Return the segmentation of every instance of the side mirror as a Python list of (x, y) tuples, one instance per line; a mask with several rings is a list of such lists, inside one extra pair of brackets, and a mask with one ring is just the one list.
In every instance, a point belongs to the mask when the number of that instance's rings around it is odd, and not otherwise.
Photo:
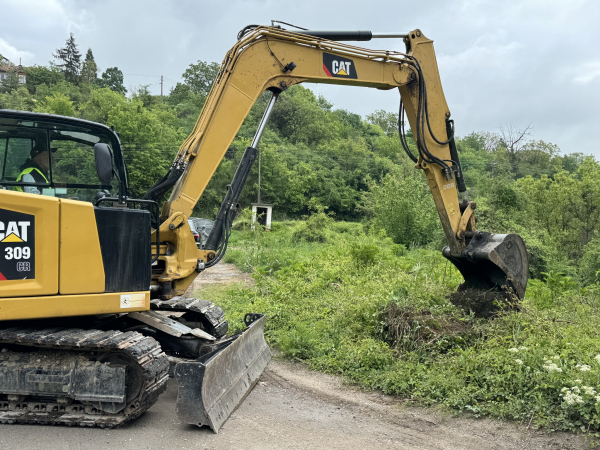
[(98, 143), (94, 145), (94, 154), (95, 158), (96, 172), (101, 184), (106, 185), (110, 184), (113, 178), (113, 158), (112, 153), (108, 144), (102, 143)]

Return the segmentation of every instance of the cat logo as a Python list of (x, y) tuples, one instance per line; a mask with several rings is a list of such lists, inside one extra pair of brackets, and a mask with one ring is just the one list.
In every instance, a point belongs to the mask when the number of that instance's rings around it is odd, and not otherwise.
[(329, 78), (330, 77), (357, 79), (357, 74), (353, 60), (336, 55), (327, 53), (323, 53), (323, 69)]
[(0, 282), (15, 280), (30, 280), (35, 279), (35, 243), (36, 239), (35, 232), (35, 215), (22, 213), (0, 208)]
[(32, 223), (28, 221), (11, 221), (6, 224), (0, 221), (0, 243), (22, 243), (27, 242), (28, 238), (28, 230)]

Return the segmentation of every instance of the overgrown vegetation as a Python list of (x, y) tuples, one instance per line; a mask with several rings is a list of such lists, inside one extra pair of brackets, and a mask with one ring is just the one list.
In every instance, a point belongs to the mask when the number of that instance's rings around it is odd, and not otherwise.
[(326, 243), (304, 238), (307, 222), (275, 222), (272, 232), (252, 231), (235, 232), (226, 260), (255, 275), (256, 287), (234, 287), (218, 299), (235, 327), (242, 328), (242, 316), (249, 311), (267, 314), (266, 338), (287, 356), (305, 361), (313, 368), (344, 376), (362, 386), (409, 398), (424, 404), (438, 404), (479, 417), (488, 416), (515, 420), (553, 430), (583, 431), (595, 434), (600, 430), (600, 337), (597, 331), (600, 324), (600, 285), (593, 284), (583, 288), (571, 278), (555, 273), (546, 275), (546, 281), (532, 279), (520, 312), (505, 311), (492, 320), (477, 319), (453, 306), (446, 297), (462, 282), (460, 273), (435, 250), (414, 247), (409, 250), (373, 228), (366, 232), (359, 223), (322, 222)]

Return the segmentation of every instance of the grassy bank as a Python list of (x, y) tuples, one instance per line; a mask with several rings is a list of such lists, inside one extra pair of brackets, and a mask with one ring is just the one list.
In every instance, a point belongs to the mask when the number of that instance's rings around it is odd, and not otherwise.
[(505, 312), (493, 320), (477, 319), (453, 306), (446, 298), (462, 281), (458, 272), (435, 250), (405, 248), (395, 244), (383, 234), (366, 230), (362, 224), (334, 222), (323, 215), (315, 215), (306, 222), (275, 223), (271, 233), (242, 230), (234, 232), (226, 259), (254, 276), (257, 284), (250, 288), (237, 286), (227, 290), (218, 301), (225, 310), (234, 329), (242, 328), (242, 318), (247, 311), (268, 314), (266, 333), (268, 341), (287, 356), (304, 360), (314, 368), (346, 377), (362, 386), (413, 399), (423, 404), (438, 404), (475, 415), (511, 419), (553, 430), (585, 431), (595, 435), (600, 427), (600, 322), (598, 313), (600, 290), (598, 286), (583, 288), (562, 275), (548, 274), (545, 281), (531, 280), (521, 312)]

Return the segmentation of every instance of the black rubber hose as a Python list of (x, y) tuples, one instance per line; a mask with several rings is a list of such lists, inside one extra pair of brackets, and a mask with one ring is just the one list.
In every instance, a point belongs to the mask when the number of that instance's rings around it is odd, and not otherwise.
[(400, 101), (399, 115), (398, 124), (398, 130), (401, 143), (403, 148), (405, 152), (412, 161), (416, 163), (418, 159), (411, 151), (406, 140), (406, 137), (404, 129), (404, 107), (402, 99)]
[(152, 187), (145, 193), (143, 199), (147, 200), (160, 201), (166, 192), (174, 186), (177, 182), (183, 173), (183, 169), (177, 169), (172, 167), (163, 178), (162, 178)]
[(248, 25), (238, 32), (237, 37), (238, 40), (242, 39), (245, 35), (253, 30), (258, 27), (260, 26), (258, 25)]

